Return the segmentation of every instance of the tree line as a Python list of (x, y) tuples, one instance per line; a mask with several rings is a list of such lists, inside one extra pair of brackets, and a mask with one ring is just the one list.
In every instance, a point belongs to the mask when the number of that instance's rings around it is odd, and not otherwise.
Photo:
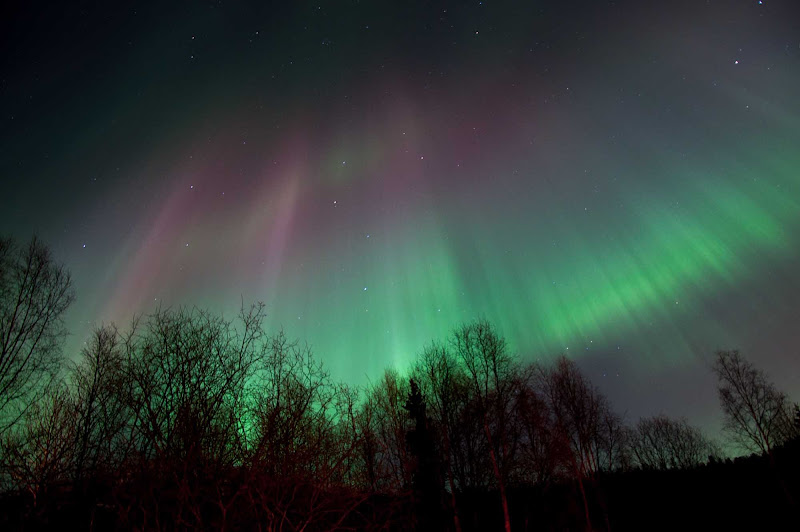
[[(36, 238), (24, 247), (8, 238), (0, 241), (0, 482), (3, 522), (22, 528), (29, 522), (44, 527), (67, 519), (90, 527), (152, 529), (199, 528), (241, 528), (265, 530), (404, 529), (432, 530), (533, 529), (547, 510), (562, 505), (569, 517), (565, 528), (611, 529), (615, 521), (615, 475), (643, 479), (642, 474), (697, 470), (726, 463), (720, 445), (685, 420), (656, 415), (629, 425), (572, 360), (562, 356), (551, 364), (527, 363), (511, 352), (499, 332), (486, 320), (467, 323), (422, 350), (405, 376), (389, 368), (378, 381), (359, 388), (335, 381), (309, 348), (282, 333), (264, 330), (264, 305), (243, 306), (235, 320), (198, 308), (159, 308), (122, 329), (110, 324), (96, 329), (77, 359), (64, 359), (61, 348), (66, 332), (62, 316), (75, 297), (69, 273)], [(796, 478), (784, 473), (785, 452), (800, 436), (798, 408), (757, 368), (736, 351), (718, 352), (714, 364), (727, 439), (742, 450), (762, 456), (789, 509), (797, 492)]]

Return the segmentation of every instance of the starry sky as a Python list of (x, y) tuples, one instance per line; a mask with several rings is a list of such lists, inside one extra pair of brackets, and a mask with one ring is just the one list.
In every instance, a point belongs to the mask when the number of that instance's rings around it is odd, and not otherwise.
[(25, 240), (36, 232), (72, 271), (79, 300), (69, 311), (67, 353), (74, 357), (92, 328), (162, 306), (199, 305), (233, 316), (242, 301), (266, 303), (269, 328), (306, 341), (337, 378), (359, 385), (377, 379), (385, 367), (406, 368), (425, 344), (476, 318), (492, 321), (522, 360), (548, 361), (563, 353), (575, 359), (630, 420), (657, 413), (683, 416), (714, 431), (721, 421), (709, 362), (716, 348), (739, 348), (797, 401), (800, 396), (800, 7), (795, 1), (487, 1), (464, 2), (280, 2), (17, 2), (0, 21), (0, 232)]

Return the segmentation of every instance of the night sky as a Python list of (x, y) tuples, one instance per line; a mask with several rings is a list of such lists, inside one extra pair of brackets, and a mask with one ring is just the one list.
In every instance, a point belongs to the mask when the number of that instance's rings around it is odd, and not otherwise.
[(426, 343), (477, 317), (492, 321), (523, 360), (551, 360), (561, 352), (575, 359), (630, 420), (658, 412), (683, 416), (714, 431), (721, 421), (709, 360), (718, 348), (739, 348), (796, 400), (800, 398), (800, 10), (798, 1), (536, 1), (517, 2), (252, 2), (100, 2), (21, 2), (0, 20), (0, 232), (24, 241), (36, 232), (73, 272), (78, 299), (69, 312), (67, 354), (74, 357), (93, 326), (114, 321), (124, 328), (134, 313), (183, 304), (204, 306), (233, 316), (242, 302), (265, 301), (269, 328), (306, 341), (335, 377), (358, 385), (377, 378), (387, 366), (406, 368)]

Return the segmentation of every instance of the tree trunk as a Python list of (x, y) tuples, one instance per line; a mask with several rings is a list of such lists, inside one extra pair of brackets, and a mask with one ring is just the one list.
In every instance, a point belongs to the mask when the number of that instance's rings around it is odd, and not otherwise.
[(454, 478), (453, 477), (452, 466), (450, 462), (449, 449), (449, 437), (448, 439), (448, 464), (447, 466), (448, 482), (450, 488), (451, 498), (451, 503), (453, 511), (453, 517), (455, 532), (462, 532), (456, 498)]
[(484, 428), (489, 446), (490, 457), (495, 475), (497, 480), (500, 493), (503, 511), (505, 532), (511, 532), (510, 516), (504, 482), (501, 474), (495, 453), (486, 415), (484, 415)]
[(578, 474), (578, 478), (579, 490), (580, 490), (584, 507), (586, 524), (586, 532), (592, 532), (592, 527), (590, 517), (588, 502), (584, 486), (583, 480), (583, 476), (579, 470)]
[(452, 463), (451, 445), (449, 427), (446, 426), (443, 435), (445, 450), (445, 454), (447, 461), (447, 478), (450, 489), (450, 500), (452, 508), (455, 532), (462, 532), (459, 513), (457, 506), (455, 484)]

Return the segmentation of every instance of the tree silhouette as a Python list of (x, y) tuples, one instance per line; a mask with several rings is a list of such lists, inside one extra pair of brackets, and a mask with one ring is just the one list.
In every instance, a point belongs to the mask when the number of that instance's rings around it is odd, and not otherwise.
[(787, 440), (791, 430), (790, 404), (786, 395), (776, 389), (763, 372), (741, 356), (739, 351), (718, 351), (713, 369), (718, 379), (718, 391), (721, 405), (725, 418), (724, 428), (732, 441), (747, 450), (772, 455), (773, 449)]
[(23, 490), (31, 495), (34, 508), (38, 506), (41, 495), (54, 486), (69, 480), (74, 459), (75, 419), (73, 406), (68, 389), (63, 382), (56, 382), (25, 411), (23, 422), (15, 426), (4, 435), (1, 448), (3, 469), (7, 480), (12, 488)]
[(606, 398), (585, 377), (574, 362), (562, 356), (557, 361), (554, 368), (541, 370), (542, 383), (546, 400), (552, 416), (556, 436), (569, 450), (569, 468), (576, 479), (583, 503), (586, 529), (591, 529), (590, 509), (586, 484), (596, 484), (597, 474), (602, 470), (611, 470), (620, 459), (622, 432), (622, 423), (611, 409)]
[(505, 532), (510, 532), (511, 526), (510, 513), (506, 488), (516, 448), (514, 444), (516, 439), (511, 434), (510, 410), (514, 400), (516, 387), (518, 383), (514, 378), (517, 368), (514, 359), (507, 351), (505, 340), (497, 334), (491, 324), (485, 321), (477, 321), (466, 325), (455, 331), (452, 342), (455, 353), (465, 369), (476, 411), (475, 416), (480, 421), (486, 442), (494, 476), (499, 491), (503, 513)]
[(71, 365), (70, 379), (76, 419), (74, 450), (75, 454), (74, 479), (78, 483), (85, 478), (93, 478), (102, 473), (109, 473), (123, 464), (129, 450), (123, 435), (130, 417), (123, 395), (126, 385), (123, 372), (125, 360), (123, 354), (122, 339), (116, 327), (106, 326), (95, 330), (90, 340), (82, 350), (79, 362)]
[(522, 483), (546, 485), (557, 477), (559, 472), (559, 465), (568, 462), (569, 450), (558, 436), (554, 420), (550, 414), (544, 391), (540, 389), (537, 376), (542, 370), (535, 365), (529, 365), (523, 372), (521, 376), (523, 384), (520, 389), (515, 405), (516, 422), (520, 425), (520, 463), (518, 469)]
[(414, 427), (407, 432), (406, 439), (409, 450), (414, 459), (412, 466), (412, 484), (417, 510), (417, 530), (434, 530), (441, 529), (443, 525), (441, 513), (442, 501), (442, 483), (438, 457), (426, 410), (426, 404), (418, 385), (412, 377), (409, 382), (410, 391), (404, 408), (414, 423)]
[(130, 449), (125, 467), (134, 482), (124, 495), (141, 526), (152, 527), (160, 519), (168, 519), (187, 527), (202, 526), (203, 510), (215, 501), (216, 493), (210, 489), (210, 479), (226, 476), (245, 456), (242, 427), (245, 386), (256, 362), (263, 356), (261, 340), (262, 334), (263, 305), (256, 305), (249, 309), (243, 308), (236, 322), (196, 309), (158, 309), (144, 320), (136, 320), (124, 340), (123, 380), (119, 393), (129, 415), (124, 440)]
[(712, 442), (706, 438), (698, 428), (692, 426), (684, 419), (677, 420), (661, 415), (648, 418), (642, 418), (630, 432), (629, 445), (638, 465), (643, 468), (656, 469), (692, 468), (702, 463), (710, 456), (714, 456), (719, 454)]
[(373, 484), (375, 490), (397, 492), (407, 489), (411, 482), (411, 460), (406, 442), (406, 434), (410, 427), (409, 418), (403, 407), (409, 393), (408, 381), (400, 377), (395, 370), (387, 369), (380, 381), (368, 388), (361, 411), (364, 435), (364, 450), (369, 450), (370, 456), (364, 458), (369, 466)]
[(46, 392), (47, 388), (61, 368), (61, 346), (66, 334), (63, 318), (64, 313), (75, 298), (70, 275), (64, 266), (54, 261), (48, 248), (40, 241), (34, 237), (26, 247), (20, 247), (12, 238), (0, 239), (0, 435), (9, 429), (22, 417), (29, 406), (36, 403)]
[(449, 492), (449, 501), (455, 532), (462, 531), (457, 499), (457, 485), (463, 487), (463, 480), (456, 482), (456, 471), (463, 471), (465, 459), (460, 451), (464, 425), (459, 422), (463, 414), (467, 387), (465, 374), (455, 358), (445, 345), (433, 343), (426, 348), (418, 359), (414, 372), (418, 383), (422, 383), (427, 391), (428, 403), (432, 418), (436, 420), (442, 440), (442, 454)]

